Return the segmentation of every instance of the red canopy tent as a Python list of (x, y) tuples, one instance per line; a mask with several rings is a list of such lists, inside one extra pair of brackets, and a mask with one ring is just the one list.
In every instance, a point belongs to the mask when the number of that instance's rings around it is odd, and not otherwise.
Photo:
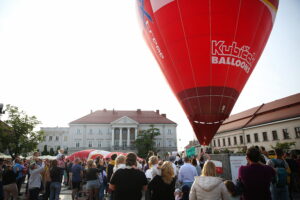
[(76, 152), (67, 157), (66, 159), (69, 159), (71, 161), (75, 160), (77, 158), (84, 159), (88, 159), (89, 155), (92, 151), (95, 151), (95, 149), (86, 149), (88, 150), (84, 150)]

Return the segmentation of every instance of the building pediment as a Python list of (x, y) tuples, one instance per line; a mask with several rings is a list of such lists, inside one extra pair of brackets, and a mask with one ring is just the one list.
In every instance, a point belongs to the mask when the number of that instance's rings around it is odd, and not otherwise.
[(138, 124), (138, 122), (126, 116), (124, 116), (110, 123), (113, 125), (118, 124)]

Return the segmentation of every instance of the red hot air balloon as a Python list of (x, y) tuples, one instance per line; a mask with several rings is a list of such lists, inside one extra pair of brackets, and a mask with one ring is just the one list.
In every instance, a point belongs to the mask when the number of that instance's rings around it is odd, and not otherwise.
[(144, 38), (155, 57), (170, 86), (184, 110), (200, 143), (207, 146), (222, 123), (229, 115), (237, 99), (258, 61), (266, 44), (272, 28), (278, 7), (279, 0), (137, 0)]

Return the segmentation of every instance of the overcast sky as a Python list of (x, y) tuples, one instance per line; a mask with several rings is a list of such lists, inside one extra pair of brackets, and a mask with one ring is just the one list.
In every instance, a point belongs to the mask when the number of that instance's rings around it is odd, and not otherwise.
[[(179, 147), (183, 148), (193, 137), (193, 131), (184, 113), (168, 85), (151, 53), (144, 42), (138, 22), (135, 1), (115, 0), (106, 1), (102, 0), (93, 1), (89, 0), (82, 1), (74, 0), (53, 0), (49, 1), (39, 0), (0, 0), (0, 103), (16, 105), (31, 115), (35, 115), (42, 122), (42, 126), (50, 127), (55, 126), (68, 126), (68, 123), (87, 114), (92, 110), (106, 109), (127, 110), (154, 110), (159, 109), (161, 113), (166, 113), (168, 118), (178, 123), (177, 133)], [(232, 113), (237, 113), (252, 107), (300, 92), (300, 68), (299, 64), (300, 54), (300, 0), (281, 0), (274, 27), (266, 47), (262, 56), (237, 102)]]

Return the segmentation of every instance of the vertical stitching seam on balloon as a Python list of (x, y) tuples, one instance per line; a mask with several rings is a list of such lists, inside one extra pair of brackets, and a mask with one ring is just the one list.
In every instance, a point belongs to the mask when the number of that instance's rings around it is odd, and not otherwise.
[[(225, 81), (223, 87), (222, 95), (221, 100), (219, 105), (219, 109), (218, 110), (220, 111), (222, 107), (222, 103), (224, 95), (225, 88), (228, 78), (228, 74), (230, 69), (232, 69), (232, 68), (228, 63), (227, 68), (227, 69)], [(237, 19), (235, 29), (233, 40), (234, 42), (236, 38), (237, 29), (239, 24), (240, 11), (241, 7), (241, 2), (242, 0), (239, 1), (239, 6)], [(236, 102), (236, 99), (235, 100)]]
[[(195, 85), (197, 97), (197, 101), (200, 109), (201, 109), (201, 106), (198, 98), (199, 96), (198, 92), (197, 83), (195, 76), (195, 74), (193, 68), (192, 62), (191, 60), (190, 51), (187, 40), (186, 35), (186, 34), (183, 23), (182, 18), (182, 16), (179, 4), (179, 0), (177, 1), (177, 5), (178, 9), (181, 25), (184, 36), (186, 49), (187, 49), (190, 66), (190, 69), (192, 73), (193, 80)], [(200, 111), (201, 113), (201, 110)]]
[[(243, 70), (239, 70), (241, 71), (239, 72), (234, 84), (234, 88), (237, 88), (237, 86), (239, 82), (240, 75), (242, 74)], [(253, 36), (251, 41), (250, 43), (249, 41), (249, 46), (252, 47), (257, 34), (258, 28), (257, 28), (255, 32), (256, 33), (251, 35)], [(248, 77), (247, 78), (243, 87), (245, 87), (246, 84), (249, 78), (258, 62), (257, 61), (256, 65), (254, 65), (253, 64), (252, 69)], [(260, 17), (259, 20), (260, 20), (258, 24), (262, 24), (261, 23), (262, 21), (262, 17)], [(264, 9), (262, 9), (261, 14), (261, 16), (264, 12)], [(231, 95), (232, 96), (233, 94), (233, 90)], [(239, 96), (240, 94), (242, 92), (239, 92)], [(243, 89), (239, 90), (242, 91), (242, 90)], [(259, 25), (257, 26), (260, 27)], [(251, 46), (250, 44), (251, 43)]]
[[(161, 34), (160, 29), (159, 30), (158, 25), (156, 25), (157, 27), (158, 32), (162, 39), (165, 47), (166, 47), (167, 53), (171, 59), (173, 68), (175, 71), (177, 77), (177, 81), (178, 79), (183, 89), (183, 91), (186, 95), (187, 93), (187, 91), (183, 88), (185, 88), (183, 83), (180, 77), (175, 64), (174, 65), (174, 61), (171, 54), (170, 53), (169, 48), (164, 37), (163, 38), (163, 34)], [(157, 20), (158, 22), (158, 20), (153, 12), (153, 16), (156, 22)], [(192, 108), (192, 106), (190, 102), (188, 103), (190, 108)], [(179, 94), (174, 94), (178, 97), (176, 98), (180, 100), (177, 95)], [(183, 109), (184, 111), (186, 110), (184, 109)]]
[[(209, 51), (210, 55), (209, 59), (210, 67), (210, 114), (211, 112), (212, 102), (211, 98), (212, 88), (212, 67), (211, 58), (212, 54), (211, 56), (212, 50), (212, 27), (211, 20), (212, 22), (211, 15), (211, 0), (209, 0), (209, 22), (210, 38), (210, 53)], [(213, 127), (211, 126), (213, 125), (209, 126), (209, 132), (212, 132)], [(204, 141), (204, 146), (206, 143), (206, 141)]]

